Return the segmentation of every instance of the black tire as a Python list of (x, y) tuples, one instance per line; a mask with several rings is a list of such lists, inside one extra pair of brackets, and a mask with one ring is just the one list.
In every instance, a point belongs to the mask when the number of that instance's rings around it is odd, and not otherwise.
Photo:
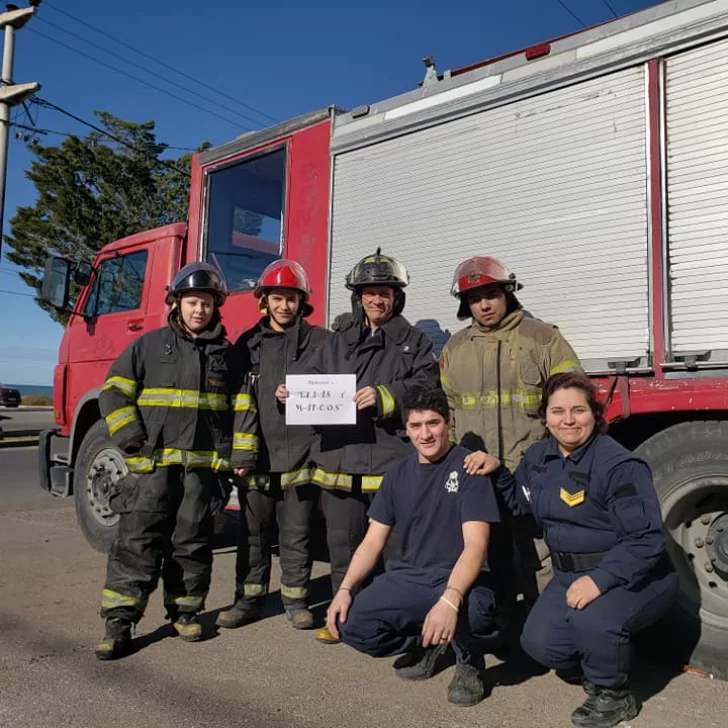
[(728, 548), (728, 421), (694, 421), (674, 425), (653, 436), (636, 449), (636, 453), (647, 460), (653, 471), (655, 488), (661, 504), (669, 553), (680, 577), (681, 593), (675, 607), (659, 627), (662, 637), (657, 644), (662, 652), (681, 665), (688, 664), (702, 671), (728, 680), (728, 559), (716, 552), (716, 547)]
[(111, 483), (117, 481), (127, 473), (122, 454), (111, 441), (106, 423), (100, 419), (91, 427), (84, 437), (78, 452), (74, 469), (74, 497), (77, 520), (85, 538), (94, 549), (103, 553), (108, 553), (116, 536), (118, 516), (108, 509), (108, 494)]

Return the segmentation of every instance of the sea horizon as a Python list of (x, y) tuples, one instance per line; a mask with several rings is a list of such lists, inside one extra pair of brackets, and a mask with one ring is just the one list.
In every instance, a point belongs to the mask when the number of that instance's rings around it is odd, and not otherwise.
[(18, 389), (22, 395), (44, 395), (52, 397), (53, 391), (52, 385), (33, 385), (17, 384), (3, 381), (1, 385), (11, 388)]

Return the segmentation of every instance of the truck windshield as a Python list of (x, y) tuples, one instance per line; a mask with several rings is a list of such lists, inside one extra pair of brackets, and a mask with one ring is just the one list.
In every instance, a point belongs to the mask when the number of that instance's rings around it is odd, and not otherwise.
[(283, 245), (283, 228), (282, 223), (285, 186), (286, 149), (280, 148), (270, 153), (243, 160), (208, 174), (206, 225), (204, 235), (205, 258), (223, 272), (231, 292), (248, 291), (254, 287), (260, 274), (268, 264), (281, 257)]

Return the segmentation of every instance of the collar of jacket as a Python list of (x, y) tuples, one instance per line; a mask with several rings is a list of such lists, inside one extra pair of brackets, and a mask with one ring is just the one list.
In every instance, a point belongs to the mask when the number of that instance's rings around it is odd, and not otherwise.
[(308, 325), (300, 316), (293, 325), (281, 332), (277, 331), (270, 326), (270, 316), (264, 316), (258, 322), (254, 328), (253, 332), (248, 341), (248, 347), (251, 349), (256, 349), (262, 344), (262, 340), (266, 337), (285, 336), (295, 343), (297, 355), (299, 353), (304, 332)]
[[(386, 323), (379, 327), (385, 338), (390, 338), (397, 344), (403, 343), (412, 328), (405, 317), (401, 315), (397, 315), (389, 319)], [(365, 342), (369, 338), (365, 332), (370, 331), (364, 324), (360, 324), (359, 326), (355, 325), (343, 332), (349, 348)]]
[(570, 453), (565, 457), (558, 448), (558, 443), (554, 437), (550, 435), (544, 453), (544, 462), (550, 460), (558, 458), (564, 460), (568, 459), (575, 463), (578, 463), (583, 460), (588, 463), (593, 458), (593, 454), (599, 434), (595, 431), (585, 443)]
[(219, 310), (216, 309), (211, 320), (206, 329), (199, 334), (194, 340), (185, 329), (181, 325), (178, 319), (179, 313), (178, 309), (173, 308), (168, 315), (168, 323), (173, 332), (178, 336), (192, 342), (208, 343), (224, 338), (226, 334), (225, 328), (222, 324)]
[(471, 339), (477, 337), (487, 336), (492, 334), (496, 334), (500, 332), (508, 332), (517, 328), (523, 319), (524, 313), (522, 309), (517, 309), (506, 315), (497, 325), (490, 327), (483, 326), (473, 318), (470, 330), (470, 335)]

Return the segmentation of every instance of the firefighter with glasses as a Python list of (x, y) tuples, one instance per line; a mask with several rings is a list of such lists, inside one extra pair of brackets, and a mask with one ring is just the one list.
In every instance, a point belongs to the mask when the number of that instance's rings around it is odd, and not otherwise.
[[(542, 439), (544, 430), (538, 412), (543, 384), (554, 374), (582, 370), (578, 358), (557, 327), (526, 315), (515, 293), (523, 287), (512, 273), (497, 258), (478, 256), (465, 260), (455, 271), (451, 292), (459, 301), (457, 315), (460, 320), (470, 319), (470, 325), (449, 338), (440, 356), (441, 382), (450, 402), (450, 439), (472, 450), (483, 450), (498, 458), (510, 471), (515, 470), (528, 447)], [(541, 565), (532, 538), (515, 521), (514, 539), (519, 565), (520, 589), (529, 605), (539, 596), (535, 573)]]
[[(357, 424), (349, 426), (322, 427), (310, 457), (316, 466), (312, 480), (322, 487), (321, 502), (326, 524), (333, 592), (337, 592), (349, 566), (353, 554), (364, 536), (367, 526), (367, 511), (388, 464), (393, 460), (411, 453), (402, 417), (402, 403), (405, 392), (413, 385), (438, 384), (438, 370), (430, 340), (404, 318), (405, 290), (410, 277), (401, 262), (378, 251), (373, 255), (368, 255), (355, 265), (346, 278), (346, 287), (352, 291), (352, 317), (323, 344), (304, 371), (322, 374), (356, 374)], [(324, 626), (315, 636), (322, 643), (334, 644), (340, 641)]]
[(197, 615), (204, 607), (212, 572), (214, 515), (225, 507), (230, 491), (230, 475), (244, 476), (256, 461), (257, 444), (254, 402), (232, 345), (227, 341), (219, 312), (227, 297), (226, 283), (217, 268), (204, 262), (185, 265), (168, 288), (166, 303), (171, 306), (167, 326), (138, 337), (113, 363), (98, 402), (113, 442), (123, 451), (129, 473), (111, 488), (109, 507), (119, 515), (118, 534), (110, 552), (100, 614), (106, 619), (106, 634), (95, 650), (101, 660), (114, 659), (130, 652), (132, 627), (143, 617), (148, 599), (162, 576), (167, 617), (184, 641), (198, 641), (203, 635)]
[(239, 627), (260, 618), (264, 599), (268, 592), (271, 569), (272, 532), (276, 519), (278, 524), (281, 577), (281, 595), (287, 617), (295, 629), (313, 628), (313, 617), (308, 608), (309, 585), (311, 569), (310, 536), (312, 514), (318, 501), (319, 489), (311, 483), (312, 473), (309, 463), (310, 449), (316, 437), (315, 429), (305, 426), (286, 426), (285, 409), (285, 378), (291, 367), (304, 365), (330, 334), (327, 330), (310, 324), (305, 320), (314, 310), (308, 300), (312, 291), (305, 271), (297, 262), (283, 259), (272, 263), (263, 272), (254, 293), (264, 316), (236, 342), (245, 371), (249, 372), (259, 411), (260, 447), (256, 470), (238, 487), (241, 511), (236, 570), (236, 590), (234, 607), (219, 614), (216, 625), (227, 628)]

